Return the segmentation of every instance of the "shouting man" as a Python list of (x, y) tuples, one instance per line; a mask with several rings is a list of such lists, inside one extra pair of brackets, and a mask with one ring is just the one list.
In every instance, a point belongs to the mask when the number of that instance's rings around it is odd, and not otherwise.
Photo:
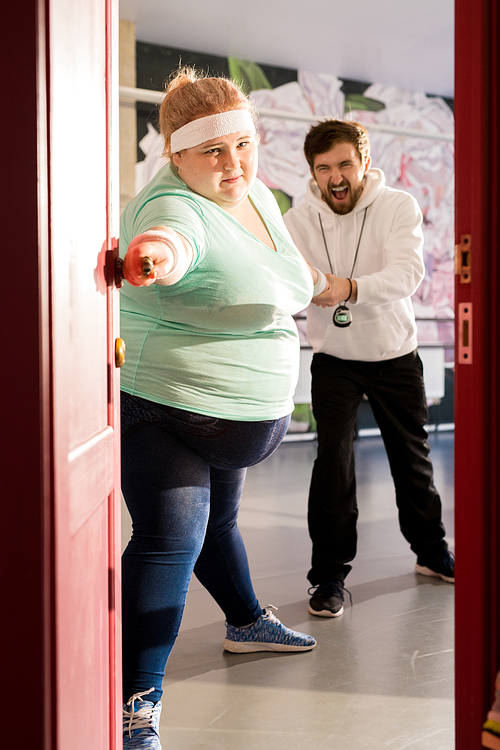
[(446, 545), (440, 498), (434, 485), (426, 432), (427, 410), (421, 362), (417, 352), (417, 332), (411, 298), (424, 277), (422, 215), (417, 202), (409, 193), (387, 187), (383, 171), (371, 167), (369, 138), (364, 127), (357, 122), (326, 120), (311, 128), (305, 139), (304, 150), (312, 175), (304, 205), (287, 211), (284, 222), (307, 261), (326, 275), (325, 290), (314, 298), (308, 312), (308, 338), (313, 349), (312, 374), (312, 404), (318, 432), (318, 453), (313, 469), (309, 495), (308, 522), (312, 545), (312, 566), (307, 576), (312, 586), (309, 613), (331, 618), (343, 614), (344, 582), (356, 553), (358, 516), (353, 443), (360, 400), (366, 394), (383, 438), (394, 482), (401, 530), (417, 557), (415, 572), (454, 583), (454, 560)]

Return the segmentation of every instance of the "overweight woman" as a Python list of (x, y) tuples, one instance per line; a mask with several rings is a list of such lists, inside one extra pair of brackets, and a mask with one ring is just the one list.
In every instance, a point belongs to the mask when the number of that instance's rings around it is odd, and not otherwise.
[(241, 653), (260, 651), (307, 651), (316, 645), (313, 637), (286, 628), (269, 609), (261, 609), (252, 585), (244, 545), (236, 523), (246, 468), (265, 459), (278, 447), (287, 429), (298, 372), (299, 339), (292, 315), (304, 309), (325, 286), (325, 278), (305, 263), (289, 236), (272, 193), (256, 178), (258, 141), (250, 102), (232, 81), (200, 76), (194, 70), (183, 68), (170, 80), (159, 114), (168, 162), (127, 207), (122, 215), (120, 247), (126, 283), (122, 289), (122, 335), (127, 344), (127, 360), (122, 370), (122, 491), (133, 522), (133, 533), (123, 556), (124, 749), (161, 750), (159, 731), (162, 685), (166, 663), (177, 636), (192, 571), (223, 610), (226, 620), (225, 650)]

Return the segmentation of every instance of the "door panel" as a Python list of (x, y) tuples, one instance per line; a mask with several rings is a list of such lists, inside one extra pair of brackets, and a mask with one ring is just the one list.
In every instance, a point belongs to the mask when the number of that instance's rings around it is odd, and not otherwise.
[(115, 498), (119, 498), (117, 418), (118, 375), (114, 364), (114, 341), (117, 335), (117, 295), (111, 277), (115, 227), (114, 197), (113, 106), (113, 89), (116, 4), (99, 0), (50, 0), (48, 6), (49, 160), (52, 332), (52, 371), (54, 475), (54, 565), (56, 700), (56, 748), (63, 750), (107, 750), (118, 746), (117, 682), (118, 678), (118, 552)]
[(114, 465), (115, 437), (114, 430), (108, 425), (104, 430), (80, 445), (68, 454), (68, 464), (69, 484), (68, 488), (69, 526), (70, 533), (74, 535), (94, 513), (103, 502), (103, 498), (107, 498), (113, 490), (114, 476)]

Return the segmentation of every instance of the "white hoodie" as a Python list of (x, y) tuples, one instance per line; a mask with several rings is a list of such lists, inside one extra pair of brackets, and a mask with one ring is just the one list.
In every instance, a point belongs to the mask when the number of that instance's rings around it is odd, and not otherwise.
[[(422, 219), (421, 211), (415, 199), (408, 193), (387, 187), (384, 173), (377, 169), (369, 169), (364, 190), (353, 210), (345, 215), (335, 214), (323, 200), (316, 182), (312, 179), (308, 186), (305, 203), (298, 208), (292, 208), (284, 216), (285, 223), (294, 241), (308, 262), (325, 273), (331, 273), (328, 254), (334, 275), (346, 278), (351, 276), (357, 281), (358, 294), (356, 303), (348, 303), (353, 320), (349, 328), (334, 327), (332, 320), (333, 308), (321, 308), (313, 304), (308, 308), (307, 319), (308, 338), (314, 352), (321, 352), (343, 359), (365, 361), (389, 360), (409, 353), (417, 347), (416, 325), (411, 298), (424, 277)], [(366, 217), (354, 270), (352, 268), (366, 207)], [(323, 226), (328, 252), (322, 235), (319, 215)]]

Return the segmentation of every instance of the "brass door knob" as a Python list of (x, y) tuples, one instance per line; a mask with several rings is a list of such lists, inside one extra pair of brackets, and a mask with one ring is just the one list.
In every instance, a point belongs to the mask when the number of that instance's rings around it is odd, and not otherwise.
[(125, 363), (125, 359), (126, 345), (122, 338), (117, 338), (115, 342), (115, 365), (118, 369)]

